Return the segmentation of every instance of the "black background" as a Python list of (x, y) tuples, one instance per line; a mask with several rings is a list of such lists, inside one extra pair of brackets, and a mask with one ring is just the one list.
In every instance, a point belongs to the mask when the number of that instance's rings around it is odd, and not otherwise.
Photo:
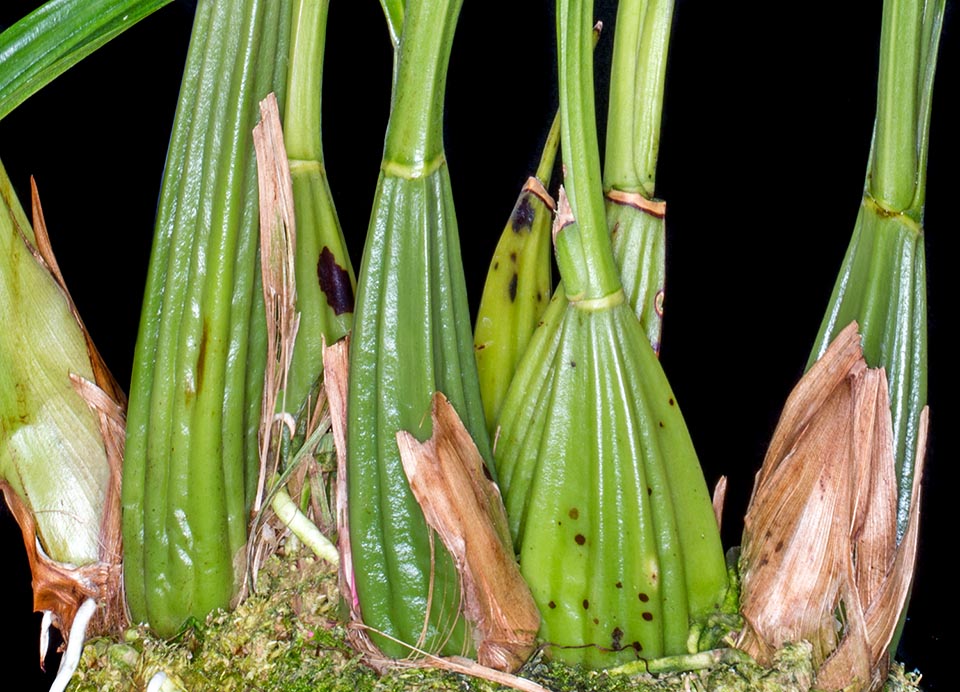
[[(662, 359), (685, 415), (711, 486), (722, 473), (731, 479), (723, 534), (726, 546), (738, 544), (747, 495), (782, 404), (803, 369), (852, 229), (862, 187), (875, 106), (875, 84), (881, 4), (879, 0), (836, 3), (721, 3), (678, 0), (671, 46), (657, 191), (668, 203), (668, 273)], [(36, 176), (58, 259), (87, 325), (120, 383), (128, 383), (158, 190), (195, 3), (179, 0), (148, 18), (63, 76), (0, 122), (0, 155), (23, 200), (28, 200), (28, 176)], [(445, 139), (458, 210), (468, 284), (474, 309), (494, 246), (524, 178), (534, 170), (555, 103), (552, 3), (466, 0), (463, 7), (449, 74)], [(958, 525), (952, 514), (953, 387), (957, 386), (949, 337), (956, 214), (950, 205), (957, 188), (958, 19), (955, 2), (947, 8), (934, 100), (926, 213), (929, 311), (929, 398), (932, 414), (917, 577), (900, 657), (923, 671), (926, 690), (953, 690), (947, 654), (958, 613), (951, 586)], [(391, 51), (376, 0), (332, 1), (330, 9), (323, 118), (326, 164), (341, 220), (358, 268), (388, 114)], [(0, 665), (9, 677), (27, 676), (23, 689), (44, 689), (36, 660), (39, 616), (31, 614), (30, 582), (20, 538), (9, 512), (0, 508), (0, 544), (9, 549), (0, 572), (6, 603), (1, 607), (9, 642), (0, 648)], [(5, 1), (0, 6), (0, 27), (8, 25), (39, 2)], [(612, 33), (598, 47), (597, 80), (604, 84)], [(613, 28), (613, 1), (598, 3), (597, 16)]]

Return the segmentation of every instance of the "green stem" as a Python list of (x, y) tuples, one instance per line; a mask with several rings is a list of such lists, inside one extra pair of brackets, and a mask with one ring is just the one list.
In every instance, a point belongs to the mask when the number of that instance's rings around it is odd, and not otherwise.
[[(536, 173), (536, 177), (545, 187), (549, 187), (554, 167), (560, 139), (560, 115), (559, 111), (556, 113), (544, 145), (540, 161)], [(593, 48), (595, 49), (600, 37), (601, 29), (601, 24), (597, 23), (593, 28)]]
[(555, 116), (544, 145), (541, 157), (536, 173), (536, 178), (546, 187), (550, 186), (549, 185), (555, 163), (560, 136), (560, 116), (558, 112)]
[(284, 142), (288, 158), (292, 161), (310, 161), (323, 165), (323, 155), (321, 139), (321, 109), (324, 48), (329, 0), (295, 0), (290, 49), (290, 63), (288, 81), (288, 94), (284, 118)]
[(882, 25), (876, 120), (871, 160), (867, 182), (867, 192), (889, 210), (899, 212), (923, 205), (921, 165), (926, 159), (929, 94), (936, 57), (936, 47), (944, 4), (943, 0), (935, 0), (926, 7), (915, 0), (887, 0), (884, 4)]
[(381, 0), (381, 5), (384, 11), (390, 37), (392, 43), (395, 49), (399, 45), (400, 35), (402, 30), (404, 18), (405, 4), (404, 0)]
[(352, 327), (355, 277), (323, 164), (321, 109), (323, 62), (329, 0), (295, 0), (289, 57), (288, 90), (284, 119), (284, 140), (290, 167), (296, 220), (295, 272), (297, 297), (296, 308), (301, 317), (287, 382), (286, 397), (287, 410), (297, 414), (313, 390), (322, 370), (322, 343), (331, 344), (343, 337)]
[(576, 222), (565, 227), (557, 234), (557, 258), (570, 301), (602, 299), (620, 290), (621, 286), (610, 243), (602, 189), (594, 103), (592, 5), (591, 0), (559, 0), (557, 5), (561, 138), (565, 171), (565, 187)]
[(442, 123), (446, 75), (456, 22), (462, 0), (438, 0), (430, 3), (414, 3), (406, 8), (397, 67), (397, 87), (393, 91), (390, 120), (387, 128), (383, 166), (399, 177), (419, 178), (438, 164), (443, 155)]
[(612, 66), (604, 179), (605, 188), (640, 193), (648, 199), (653, 199), (667, 58), (674, 4), (674, 0), (623, 0), (618, 9)]

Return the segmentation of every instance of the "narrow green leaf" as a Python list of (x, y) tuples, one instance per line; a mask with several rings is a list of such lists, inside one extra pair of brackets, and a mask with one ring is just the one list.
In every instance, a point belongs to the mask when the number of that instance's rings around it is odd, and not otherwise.
[(0, 120), (33, 94), (88, 55), (147, 16), (172, 0), (51, 0), (0, 34)]

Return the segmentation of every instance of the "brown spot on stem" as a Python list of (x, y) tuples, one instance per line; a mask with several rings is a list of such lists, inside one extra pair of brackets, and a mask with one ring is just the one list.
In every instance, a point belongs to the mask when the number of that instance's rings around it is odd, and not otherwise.
[(645, 593), (642, 592), (638, 594), (638, 597), (641, 602), (648, 602), (649, 600), (649, 596)]
[(347, 270), (337, 264), (336, 258), (330, 248), (326, 246), (322, 250), (317, 267), (319, 285), (325, 296), (328, 303), (336, 315), (353, 312), (354, 307), (354, 296), (349, 274)]
[(517, 273), (514, 273), (511, 278), (508, 288), (511, 303), (515, 301), (517, 293), (517, 289), (518, 277)]
[(671, 406), (675, 406), (675, 400), (671, 397), (670, 399), (669, 397), (668, 404)]
[(585, 538), (586, 537), (581, 534), (577, 534), (575, 537), (575, 542), (579, 545), (584, 545), (586, 540)]
[(582, 603), (582, 605), (585, 610), (588, 609), (589, 609), (589, 603), (588, 599), (584, 599)]
[(570, 518), (575, 520), (579, 518), (579, 511), (578, 509), (574, 507), (569, 510), (568, 515)]
[(511, 252), (510, 255), (511, 263), (512, 261), (515, 265), (517, 262), (517, 253), (515, 252)]
[(611, 633), (612, 647), (615, 650), (619, 650), (622, 648), (621, 643), (624, 632), (621, 628), (615, 627)]
[(637, 641), (633, 641), (631, 645), (634, 650), (639, 653), (643, 648), (641, 644)]
[(623, 588), (623, 585), (621, 581), (617, 581), (615, 585), (616, 588), (621, 589)]
[(209, 336), (207, 322), (204, 320), (197, 359), (196, 369), (197, 375), (197, 381), (196, 392), (202, 389), (205, 371), (205, 365), (206, 353)]
[(554, 609), (556, 608), (556, 604), (553, 600), (549, 601), (548, 606), (550, 609)]
[(644, 612), (642, 615), (643, 620), (648, 621), (652, 621), (653, 619), (653, 614), (649, 612)]
[(594, 617), (592, 620), (593, 624), (598, 625), (599, 625), (599, 619), (598, 617)]

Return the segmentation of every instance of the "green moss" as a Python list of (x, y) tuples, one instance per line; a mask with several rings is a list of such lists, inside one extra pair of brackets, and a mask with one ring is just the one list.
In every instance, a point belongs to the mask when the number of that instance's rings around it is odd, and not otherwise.
[[(317, 559), (299, 554), (269, 557), (258, 575), (258, 591), (231, 613), (216, 612), (203, 623), (190, 623), (171, 641), (158, 640), (144, 628), (129, 629), (118, 641), (104, 638), (88, 641), (79, 670), (68, 689), (72, 692), (122, 692), (144, 688), (156, 672), (165, 671), (174, 690), (230, 692), (402, 692), (415, 689), (424, 692), (491, 692), (507, 689), (492, 683), (434, 669), (399, 668), (381, 676), (365, 666), (347, 641), (345, 628), (341, 621), (335, 569)], [(813, 674), (809, 644), (787, 645), (776, 656), (770, 669), (763, 668), (744, 657), (698, 671), (655, 676), (650, 674), (625, 675), (574, 668), (536, 655), (519, 674), (555, 691), (602, 692), (805, 692), (811, 689)], [(885, 692), (907, 692), (919, 690), (917, 674), (907, 674), (895, 664)]]

